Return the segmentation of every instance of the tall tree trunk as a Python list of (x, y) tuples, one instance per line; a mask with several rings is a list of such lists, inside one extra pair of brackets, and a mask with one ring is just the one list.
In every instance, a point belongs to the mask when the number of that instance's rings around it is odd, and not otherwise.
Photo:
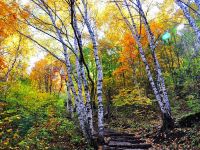
[(66, 108), (69, 114), (69, 117), (72, 118), (73, 118), (73, 110), (72, 99), (70, 90), (69, 86), (70, 88), (68, 80), (66, 83), (67, 91), (67, 97), (66, 104)]
[[(79, 57), (80, 58), (76, 60), (79, 69), (78, 69), (80, 73), (80, 78), (81, 82), (83, 79), (83, 84), (85, 92), (86, 100), (86, 106), (85, 111), (86, 115), (85, 122), (85, 129), (87, 133), (87, 138), (90, 143), (92, 142), (92, 135), (94, 134), (93, 121), (92, 111), (90, 95), (89, 90), (88, 84), (85, 76), (84, 67), (84, 63), (87, 70), (88, 68), (84, 58), (83, 51), (82, 36), (78, 26), (77, 17), (76, 19), (75, 1), (73, 0), (71, 0), (71, 23), (74, 33), (75, 37), (74, 42), (76, 54), (78, 54), (78, 48), (80, 53)], [(90, 81), (92, 81), (90, 78), (89, 73), (89, 69), (88, 72), (88, 76)], [(93, 84), (92, 87), (93, 89)]]
[(50, 84), (49, 82), (49, 89), (50, 95), (52, 93), (52, 89), (53, 83), (52, 78), (53, 80), (52, 73), (52, 69), (50, 69), (49, 80)]
[(171, 114), (169, 113), (169, 109), (168, 105), (160, 95), (159, 91), (156, 86), (155, 82), (154, 82), (152, 74), (148, 63), (142, 46), (139, 33), (138, 32), (132, 15), (128, 4), (127, 4), (126, 0), (124, 0), (127, 9), (131, 18), (131, 24), (129, 21), (124, 15), (121, 8), (120, 8), (119, 4), (115, 1), (115, 3), (119, 10), (125, 22), (129, 28), (132, 34), (132, 35), (136, 41), (136, 43), (137, 43), (140, 55), (145, 66), (146, 72), (151, 86), (157, 101), (158, 101), (159, 106), (161, 111), (163, 123), (163, 128), (169, 128), (170, 123), (168, 123), (169, 118), (171, 118)]
[(111, 88), (109, 87), (106, 92), (106, 110), (107, 108), (106, 116), (108, 124), (110, 121), (110, 116), (111, 112), (110, 114), (111, 99), (112, 99), (111, 96)]
[(195, 0), (196, 5), (198, 6), (198, 10), (200, 11), (200, 1), (199, 0)]
[[(198, 43), (200, 43), (200, 30), (196, 23), (196, 22), (192, 16), (191, 16), (187, 6), (184, 4), (179, 0), (175, 0), (176, 3), (182, 10), (190, 25), (193, 29), (196, 35)], [(200, 3), (199, 0), (197, 0), (195, 1), (199, 4)], [(199, 45), (198, 47), (200, 47)]]
[[(156, 46), (155, 42), (155, 38), (154, 35), (151, 30), (145, 14), (142, 8), (142, 6), (140, 2), (140, 0), (137, 0), (137, 6), (139, 10), (140, 15), (142, 16), (143, 23), (145, 27), (147, 35), (148, 35), (148, 39), (154, 62), (155, 67), (157, 74), (157, 88), (158, 88), (161, 99), (165, 102), (167, 113), (166, 115), (163, 115), (164, 122), (167, 118), (167, 122), (168, 121), (170, 122), (166, 124), (169, 124), (174, 125), (173, 120), (171, 116), (171, 110), (169, 101), (164, 79), (162, 75), (161, 67), (158, 61), (155, 51)], [(164, 118), (167, 117), (166, 119)]]
[[(84, 92), (85, 90), (86, 104), (86, 109), (85, 107), (87, 116), (86, 125), (89, 126), (85, 128), (87, 128), (88, 135), (90, 139), (91, 137), (94, 133), (93, 122), (92, 110), (91, 105), (90, 95), (88, 83), (86, 78), (84, 68), (83, 63), (79, 61), (78, 57), (76, 59), (77, 72), (78, 78), (78, 86), (81, 86), (80, 89), (82, 88), (82, 82), (83, 80)], [(78, 50), (77, 40), (78, 39), (74, 38), (74, 44), (75, 50), (74, 50), (77, 56), (78, 56)], [(82, 90), (80, 91), (81, 93), (82, 95)], [(77, 23), (75, 26), (77, 27)], [(74, 22), (76, 22), (75, 20)]]
[(85, 107), (83, 102), (81, 98), (80, 100), (79, 97), (76, 92), (72, 78), (72, 69), (71, 64), (68, 53), (68, 50), (61, 34), (60, 31), (56, 25), (54, 18), (51, 11), (49, 9), (46, 5), (45, 3), (44, 5), (45, 7), (51, 20), (54, 27), (56, 31), (56, 33), (63, 47), (65, 60), (66, 65), (67, 69), (67, 73), (68, 77), (69, 87), (71, 90), (73, 94), (77, 108), (77, 110), (76, 110), (78, 115), (79, 123), (80, 121), (80, 126), (85, 137), (86, 136), (87, 136), (85, 128)]
[(59, 74), (61, 79), (60, 82), (60, 86), (58, 94), (60, 97), (60, 93), (62, 92), (63, 85), (63, 81), (62, 76), (63, 75)]
[(103, 86), (103, 74), (102, 67), (99, 56), (98, 55), (98, 50), (97, 41), (94, 30), (92, 30), (92, 27), (89, 21), (89, 19), (87, 11), (87, 4), (82, 0), (82, 2), (84, 6), (84, 20), (90, 35), (90, 39), (91, 39), (93, 45), (94, 55), (97, 71), (97, 91), (98, 109), (98, 128), (99, 136), (102, 137), (103, 137), (104, 131), (104, 121), (103, 116), (104, 116), (103, 99), (103, 94), (102, 90)]
[(77, 112), (80, 124), (82, 130), (84, 135), (87, 136), (85, 128), (85, 107), (83, 102), (82, 99), (79, 99), (80, 94), (79, 97), (76, 93), (76, 91), (73, 83), (72, 76), (72, 70), (70, 61), (68, 56), (67, 51), (64, 51), (65, 59), (67, 68), (67, 72), (69, 83), (69, 87), (71, 90), (75, 99), (76, 107), (77, 107), (76, 112)]
[(16, 48), (16, 52), (14, 60), (12, 63), (11, 67), (9, 67), (7, 73), (6, 71), (5, 80), (7, 82), (9, 78), (9, 76), (17, 61), (17, 59), (19, 55), (20, 46), (22, 38), (20, 34), (20, 37), (17, 49)]
[(47, 83), (49, 83), (48, 79), (48, 75), (46, 73), (45, 78), (45, 92), (48, 93), (49, 89), (49, 84)]

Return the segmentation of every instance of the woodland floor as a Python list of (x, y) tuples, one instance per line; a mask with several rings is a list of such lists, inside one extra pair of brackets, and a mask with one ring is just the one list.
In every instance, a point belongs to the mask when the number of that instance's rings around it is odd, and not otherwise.
[[(93, 148), (89, 147), (85, 141), (81, 136), (80, 132), (77, 128), (78, 124), (77, 120), (67, 121), (67, 115), (64, 109), (59, 108), (59, 110), (62, 110), (58, 115), (53, 108), (51, 111), (51, 115), (37, 122), (32, 125), (30, 124), (24, 124), (31, 120), (27, 120), (22, 113), (20, 121), (20, 115), (22, 112), (21, 108), (17, 110), (17, 106), (9, 106), (9, 104), (1, 101), (1, 122), (0, 126), (1, 128), (1, 132), (0, 137), (2, 137), (2, 140), (0, 149), (18, 149), (22, 148), (29, 149), (47, 149), (64, 150), (68, 149), (75, 150), (92, 150)], [(134, 134), (135, 136), (145, 140), (144, 143), (152, 145), (152, 150), (156, 149), (160, 150), (169, 149), (182, 150), (180, 149), (193, 150), (200, 150), (200, 113), (189, 114), (176, 120), (177, 125), (174, 130), (168, 131), (164, 134), (159, 134), (160, 126), (161, 124), (158, 110), (152, 108), (154, 107), (134, 106), (125, 106), (121, 107), (111, 107), (111, 113), (112, 111), (110, 118), (106, 122), (105, 128), (113, 130), (122, 133)], [(24, 136), (20, 130), (23, 126), (23, 131), (28, 130)], [(28, 126), (29, 125), (29, 130), (24, 128)], [(181, 114), (186, 114), (184, 110)], [(15, 108), (15, 111), (14, 111), (10, 108)], [(176, 114), (174, 118), (178, 118)], [(29, 118), (32, 116), (30, 114)]]
[(176, 150), (183, 149), (192, 149), (196, 150), (200, 149), (200, 113), (190, 114), (186, 115), (186, 116), (176, 120), (176, 127), (172, 130), (165, 133), (159, 133), (160, 129), (160, 124), (161, 124), (158, 111), (151, 108), (145, 107), (147, 108), (141, 108), (137, 107), (137, 109), (133, 107), (127, 107), (127, 105), (125, 109), (125, 107), (117, 108), (111, 108), (113, 109), (109, 123), (108, 122), (107, 127), (120, 132), (133, 133), (136, 135), (134, 136), (139, 136), (146, 140), (146, 143), (152, 144), (152, 148), (149, 149), (178, 149)]

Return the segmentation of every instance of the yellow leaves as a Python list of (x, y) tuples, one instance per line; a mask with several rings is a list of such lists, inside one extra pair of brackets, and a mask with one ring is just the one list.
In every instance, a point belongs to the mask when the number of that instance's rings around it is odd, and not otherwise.
[(19, 137), (19, 136), (16, 132), (13, 136), (14, 139), (18, 139)]
[(56, 25), (59, 29), (60, 28), (62, 24), (60, 20), (56, 20)]
[(15, 2), (14, 2), (10, 4), (5, 3), (2, 1), (0, 1), (0, 32), (0, 40), (2, 40), (12, 34), (17, 30), (19, 26), (18, 19), (22, 18), (26, 18), (26, 20), (29, 16), (28, 13), (24, 11), (20, 11), (19, 5)]
[(9, 143), (9, 139), (8, 138), (1, 143), (4, 145), (8, 145)]
[(151, 105), (151, 100), (145, 96), (144, 89), (137, 87), (132, 88), (134, 89), (128, 89), (128, 88), (120, 90), (119, 94), (115, 96), (114, 95), (113, 101), (114, 99), (114, 105), (118, 106), (129, 105), (137, 104), (142, 105)]
[[(66, 71), (63, 63), (54, 59), (51, 55), (47, 55), (45, 58), (36, 62), (35, 66), (32, 70), (30, 75), (30, 79), (31, 79), (33, 84), (40, 87), (40, 90), (44, 90), (45, 88), (46, 92), (48, 92), (50, 87), (52, 91), (64, 91), (65, 86), (62, 86), (61, 88), (61, 84), (63, 85), (65, 81), (65, 79), (67, 79), (66, 75)], [(50, 86), (51, 83), (51, 88)]]

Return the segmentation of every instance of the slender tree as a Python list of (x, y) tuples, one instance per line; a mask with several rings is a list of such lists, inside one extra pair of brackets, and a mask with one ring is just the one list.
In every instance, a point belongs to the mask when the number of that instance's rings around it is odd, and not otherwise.
[[(188, 6), (186, 6), (183, 2), (179, 0), (175, 0), (176, 4), (180, 7), (184, 14), (184, 15), (188, 21), (190, 25), (194, 31), (196, 35), (198, 46), (197, 44), (198, 48), (200, 47), (199, 42), (200, 44), (200, 31), (199, 27), (198, 27), (196, 22), (195, 20), (190, 14)], [(200, 7), (199, 3), (200, 4), (199, 0), (196, 0), (195, 2), (198, 6), (200, 9), (199, 5)], [(198, 52), (196, 52), (198, 55), (199, 49)]]
[(21, 35), (20, 34), (18, 46), (17, 47), (15, 53), (14, 59), (10, 67), (8, 67), (8, 69), (5, 75), (4, 80), (7, 82), (9, 78), (9, 76), (11, 72), (15, 66), (17, 62), (18, 58), (20, 54), (20, 46), (22, 39)]
[(143, 23), (145, 27), (148, 38), (149, 43), (152, 55), (154, 61), (155, 69), (157, 74), (157, 78), (156, 82), (157, 84), (157, 88), (159, 92), (160, 96), (163, 100), (166, 106), (166, 112), (167, 113), (163, 114), (163, 121), (167, 123), (164, 123), (168, 129), (167, 125), (168, 127), (173, 126), (173, 120), (171, 116), (171, 110), (170, 105), (166, 88), (164, 79), (162, 73), (161, 67), (157, 58), (155, 51), (156, 47), (156, 43), (154, 35), (147, 20), (146, 16), (143, 10), (140, 0), (136, 0), (136, 5), (138, 9), (138, 11), (142, 18)]
[(67, 81), (66, 80), (67, 93), (67, 97), (65, 105), (66, 105), (67, 112), (69, 112), (69, 117), (72, 118), (73, 118), (73, 111), (72, 98), (69, 86), (69, 82)]
[[(87, 133), (88, 131), (88, 136), (90, 136), (91, 137), (94, 133), (93, 123), (92, 110), (91, 106), (90, 95), (89, 91), (88, 82), (85, 75), (85, 71), (83, 65), (83, 64), (84, 63), (80, 62), (80, 58), (79, 60), (77, 56), (76, 61), (76, 66), (78, 78), (79, 79), (78, 82), (79, 97), (83, 98), (82, 97), (82, 86), (83, 84), (84, 88), (86, 100), (85, 112), (87, 116), (85, 117), (87, 117), (86, 121), (87, 121), (85, 125), (86, 125)], [(77, 40), (78, 39), (74, 38), (74, 44), (75, 52), (78, 56), (78, 47)]]
[(97, 70), (97, 91), (98, 109), (98, 128), (99, 136), (102, 137), (103, 137), (104, 129), (104, 123), (103, 118), (104, 114), (103, 103), (103, 72), (102, 67), (98, 53), (98, 45), (97, 38), (95, 34), (95, 30), (94, 26), (93, 29), (89, 18), (87, 3), (87, 0), (82, 0), (82, 5), (83, 3), (84, 10), (82, 14), (83, 18), (88, 30), (90, 37), (91, 40), (93, 45), (94, 56)]
[[(89, 137), (87, 136), (87, 132), (85, 126), (85, 125), (87, 121), (84, 119), (86, 118), (85, 105), (83, 101), (82, 93), (80, 94), (80, 88), (78, 88), (78, 92), (79, 94), (77, 94), (73, 80), (73, 71), (71, 61), (70, 63), (69, 49), (74, 53), (73, 47), (68, 43), (68, 45), (64, 39), (63, 33), (61, 29), (56, 25), (56, 20), (58, 17), (60, 21), (63, 22), (60, 18), (44, 0), (40, 0), (38, 1), (32, 0), (40, 9), (44, 11), (49, 18), (52, 24), (51, 25), (54, 29), (55, 30), (50, 32), (52, 32), (56, 35), (55, 36), (51, 35), (49, 31), (46, 31), (39, 26), (39, 27), (27, 21), (27, 24), (32, 27), (41, 32), (49, 36), (58, 41), (59, 41), (62, 46), (63, 50), (64, 60), (60, 59), (57, 54), (53, 52), (44, 46), (40, 44), (37, 40), (35, 40), (29, 36), (26, 35), (20, 32), (20, 33), (34, 42), (45, 50), (53, 56), (59, 60), (60, 60), (65, 63), (67, 71), (68, 81), (68, 85), (69, 91), (70, 89), (72, 93), (74, 98), (76, 107), (76, 111), (78, 115), (79, 123), (80, 121), (80, 126), (85, 137)], [(39, 18), (38, 18), (33, 14), (32, 13), (33, 18), (37, 20), (39, 19), (41, 21)], [(64, 35), (68, 38), (69, 35), (67, 34)], [(74, 80), (77, 81), (81, 80), (79, 77), (78, 80)], [(57, 17), (55, 18), (54, 16), (56, 15)], [(45, 21), (44, 24), (46, 24)], [(80, 71), (80, 70), (81, 69), (77, 70)]]
[(195, 2), (198, 7), (198, 8), (200, 12), (200, 1), (199, 0), (195, 0)]
[[(144, 63), (148, 78), (155, 96), (158, 103), (159, 104), (162, 116), (163, 124), (163, 128), (161, 129), (167, 129), (173, 127), (173, 122), (171, 117), (171, 113), (169, 105), (169, 103), (166, 103), (165, 99), (163, 99), (163, 97), (164, 95), (161, 95), (159, 89), (156, 85), (156, 82), (154, 81), (152, 73), (150, 69), (150, 66), (146, 58), (146, 57), (141, 41), (140, 35), (137, 29), (137, 27), (133, 17), (133, 15), (130, 8), (131, 5), (126, 2), (128, 1), (124, 0), (125, 7), (128, 12), (129, 16), (127, 18), (123, 12), (122, 8), (123, 7), (119, 5), (119, 2), (115, 1), (114, 1), (127, 26), (128, 26), (131, 32), (134, 39), (135, 39), (138, 46), (139, 52), (143, 62)], [(147, 30), (147, 33), (151, 35), (150, 30)], [(152, 40), (153, 37), (149, 36), (149, 40)], [(155, 68), (155, 69), (157, 72), (162, 70), (156, 70), (159, 68)], [(153, 49), (155, 45), (151, 45), (152, 47)], [(155, 56), (154, 59), (157, 59)], [(130, 20), (128, 19), (129, 17), (130, 19)], [(159, 61), (157, 60), (156, 60), (154, 61)], [(154, 48), (153, 51), (154, 53)], [(147, 23), (146, 25), (148, 25)], [(161, 93), (163, 94), (163, 92)], [(143, 19), (144, 21), (144, 18)], [(159, 81), (160, 83), (160, 80)]]
[[(20, 31), (20, 35), (21, 34), (34, 42), (53, 56), (57, 59), (63, 62), (66, 66), (67, 73), (68, 79), (67, 84), (68, 102), (72, 97), (74, 98), (76, 111), (78, 115), (80, 126), (86, 138), (90, 139), (94, 133), (93, 122), (93, 117), (91, 103), (91, 99), (93, 92), (90, 93), (89, 90), (94, 91), (94, 83), (90, 75), (90, 71), (85, 61), (83, 53), (83, 48), (82, 35), (79, 22), (77, 18), (76, 10), (78, 9), (78, 2), (75, 6), (75, 0), (65, 1), (61, 3), (65, 3), (69, 12), (69, 16), (71, 21), (66, 23), (58, 11), (54, 10), (48, 2), (43, 0), (31, 0), (37, 7), (39, 9), (45, 13), (49, 20), (43, 20), (36, 14), (29, 12), (31, 15), (33, 20), (38, 21), (41, 25), (35, 24), (28, 20), (24, 21), (31, 27), (55, 40), (62, 46), (62, 50), (52, 51), (49, 47), (44, 46), (32, 37), (25, 34)], [(99, 57), (98, 54), (97, 43), (96, 39), (91, 39), (94, 45), (94, 57), (96, 61), (97, 69), (98, 74), (97, 93), (99, 108), (98, 114), (100, 114), (98, 118), (99, 122), (99, 133), (103, 136), (103, 115), (102, 92), (102, 87), (103, 75)], [(74, 70), (74, 66), (70, 60), (74, 55), (76, 61)], [(63, 58), (58, 57), (60, 55), (59, 51), (63, 54)], [(68, 109), (70, 113), (72, 110), (68, 104)], [(86, 24), (84, 17), (81, 23)], [(58, 25), (57, 22), (61, 22), (61, 26)], [(75, 88), (75, 83), (77, 84), (78, 88)], [(90, 30), (93, 30), (89, 23)], [(85, 9), (81, 7), (84, 13)], [(71, 41), (75, 41), (72, 45)], [(85, 97), (81, 94), (85, 93)], [(94, 35), (93, 38), (97, 38)], [(73, 73), (76, 69), (75, 74)]]

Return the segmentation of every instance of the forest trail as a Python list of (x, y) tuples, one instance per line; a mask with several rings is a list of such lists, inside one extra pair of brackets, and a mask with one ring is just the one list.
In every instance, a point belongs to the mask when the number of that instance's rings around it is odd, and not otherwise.
[(147, 144), (145, 140), (144, 140), (140, 137), (136, 136), (133, 134), (126, 133), (113, 131), (114, 130), (107, 129), (106, 131), (105, 129), (104, 137), (105, 135), (104, 140), (105, 141), (104, 145), (100, 145), (98, 146), (98, 150), (136, 150), (134, 149), (141, 150), (146, 150), (152, 147), (152, 145), (151, 144)]

